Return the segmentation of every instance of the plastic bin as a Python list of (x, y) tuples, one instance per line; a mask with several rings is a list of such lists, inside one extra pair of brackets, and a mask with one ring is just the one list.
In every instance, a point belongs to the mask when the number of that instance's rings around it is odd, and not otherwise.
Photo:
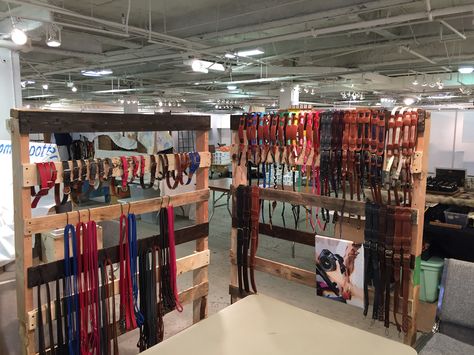
[(441, 277), (444, 263), (444, 259), (437, 257), (432, 257), (426, 261), (421, 260), (420, 289), (419, 300), (426, 302), (434, 302), (438, 299), (439, 287)]
[(450, 207), (444, 211), (445, 221), (446, 223), (451, 224), (459, 225), (463, 227), (464, 229), (468, 224), (468, 214), (469, 210), (467, 209), (462, 209), (458, 207)]

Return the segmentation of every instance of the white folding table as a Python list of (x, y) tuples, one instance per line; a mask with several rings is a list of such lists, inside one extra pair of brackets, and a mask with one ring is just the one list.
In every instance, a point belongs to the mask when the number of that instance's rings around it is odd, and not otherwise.
[(144, 352), (144, 355), (158, 354), (163, 355), (240, 355), (244, 354), (299, 355), (315, 354), (336, 355), (346, 354), (355, 355), (416, 355), (416, 351), (407, 345), (364, 331), (307, 311), (263, 295), (259, 294), (249, 296), (181, 332)]

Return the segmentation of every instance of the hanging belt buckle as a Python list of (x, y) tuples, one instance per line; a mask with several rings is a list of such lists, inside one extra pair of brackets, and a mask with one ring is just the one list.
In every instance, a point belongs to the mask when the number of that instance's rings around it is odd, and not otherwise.
[(389, 259), (391, 259), (392, 258), (394, 254), (393, 250), (389, 249), (385, 249), (385, 257)]
[(393, 257), (394, 261), (396, 261), (400, 262), (401, 258), (401, 254), (399, 253), (393, 253)]

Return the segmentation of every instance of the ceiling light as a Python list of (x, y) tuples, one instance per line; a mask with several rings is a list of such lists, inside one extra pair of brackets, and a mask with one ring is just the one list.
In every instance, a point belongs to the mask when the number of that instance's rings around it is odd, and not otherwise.
[(28, 38), (25, 32), (19, 28), (13, 27), (13, 28), (10, 34), (11, 38), (14, 43), (18, 45), (23, 45), (27, 43)]
[(66, 84), (68, 88), (70, 88), (74, 87), (74, 83), (72, 81), (68, 81)]
[(51, 24), (47, 27), (46, 38), (46, 44), (50, 47), (57, 47), (61, 46), (61, 31), (59, 27), (55, 24)]
[(408, 97), (403, 100), (404, 104), (408, 106), (413, 104), (415, 101), (415, 99), (410, 97)]
[(161, 101), (159, 101), (158, 104), (161, 108), (163, 106), (163, 102)]
[(444, 88), (444, 82), (443, 84), (442, 82), (438, 84), (438, 89), (440, 89), (440, 90)]
[(71, 91), (75, 93), (75, 91), (76, 93), (78, 89), (77, 88), (77, 87), (73, 86), (71, 89)]
[(280, 89), (280, 93), (281, 91), (282, 93), (286, 91), (285, 90), (282, 86)]
[(474, 71), (474, 67), (470, 66), (462, 66), (464, 67), (459, 67), (458, 71), (460, 72), (458, 73), (465, 74), (470, 74)]
[(245, 57), (252, 56), (260, 55), (264, 53), (262, 50), (258, 49), (253, 49), (251, 50), (241, 51), (237, 52), (237, 55), (241, 57)]
[(417, 79), (415, 79), (412, 83), (412, 85), (416, 86), (420, 84), (419, 83)]
[(426, 87), (428, 84), (425, 80), (421, 85), (422, 87)]
[(230, 53), (226, 53), (225, 56), (225, 57), (229, 59), (233, 59), (237, 56), (235, 55)]
[(44, 83), (43, 85), (42, 83), (42, 87), (44, 90), (48, 90), (49, 88), (49, 87), (48, 83)]
[(235, 85), (227, 85), (227, 89), (231, 91), (234, 90), (238, 89), (237, 88), (237, 86)]
[(314, 95), (315, 93), (313, 88), (311, 91), (311, 95)]
[(84, 76), (93, 77), (98, 77), (112, 74), (114, 72), (110, 69), (102, 69), (100, 70), (81, 70), (81, 74)]

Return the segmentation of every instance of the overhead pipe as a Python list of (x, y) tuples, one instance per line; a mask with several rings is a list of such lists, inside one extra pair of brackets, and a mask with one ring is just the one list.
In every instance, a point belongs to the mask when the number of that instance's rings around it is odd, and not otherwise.
[(433, 64), (437, 64), (437, 62), (428, 58), (417, 52), (413, 50), (408, 47), (404, 46), (401, 46), (400, 49), (405, 51), (429, 63)]
[[(113, 61), (102, 63), (90, 69), (101, 67), (105, 64), (109, 66), (116, 66), (147, 62), (152, 61), (160, 61), (185, 57), (193, 55), (197, 52), (216, 53), (221, 53), (230, 50), (254, 46), (281, 41), (298, 39), (316, 35), (329, 34), (360, 29), (366, 29), (383, 25), (413, 21), (426, 18), (426, 12), (417, 12), (419, 13), (401, 15), (392, 17), (349, 24), (330, 27), (321, 29), (292, 33), (284, 35), (273, 36), (260, 39), (243, 42), (236, 44), (219, 46), (184, 52), (184, 53), (160, 55), (143, 58), (136, 58), (128, 60)], [(432, 10), (433, 17), (438, 17), (474, 11), (474, 5), (466, 5), (464, 6), (452, 7), (434, 10)], [(73, 68), (50, 72), (44, 75), (60, 74), (83, 69), (83, 67), (78, 68)], [(76, 14), (82, 18), (102, 22), (106, 24), (111, 21), (94, 19), (87, 16)], [(5, 0), (9, 2), (31, 4), (27, 2), (16, 0)], [(69, 11), (60, 9), (63, 12), (72, 16)], [(139, 29), (147, 35), (148, 31)]]
[(454, 33), (464, 40), (468, 39), (467, 38), (466, 35), (465, 35), (459, 31), (447, 22), (444, 20), (439, 20), (440, 23), (449, 29)]
[(430, 0), (426, 0), (426, 6), (427, 14), (429, 21), (433, 21), (433, 16), (431, 6), (431, 2)]

